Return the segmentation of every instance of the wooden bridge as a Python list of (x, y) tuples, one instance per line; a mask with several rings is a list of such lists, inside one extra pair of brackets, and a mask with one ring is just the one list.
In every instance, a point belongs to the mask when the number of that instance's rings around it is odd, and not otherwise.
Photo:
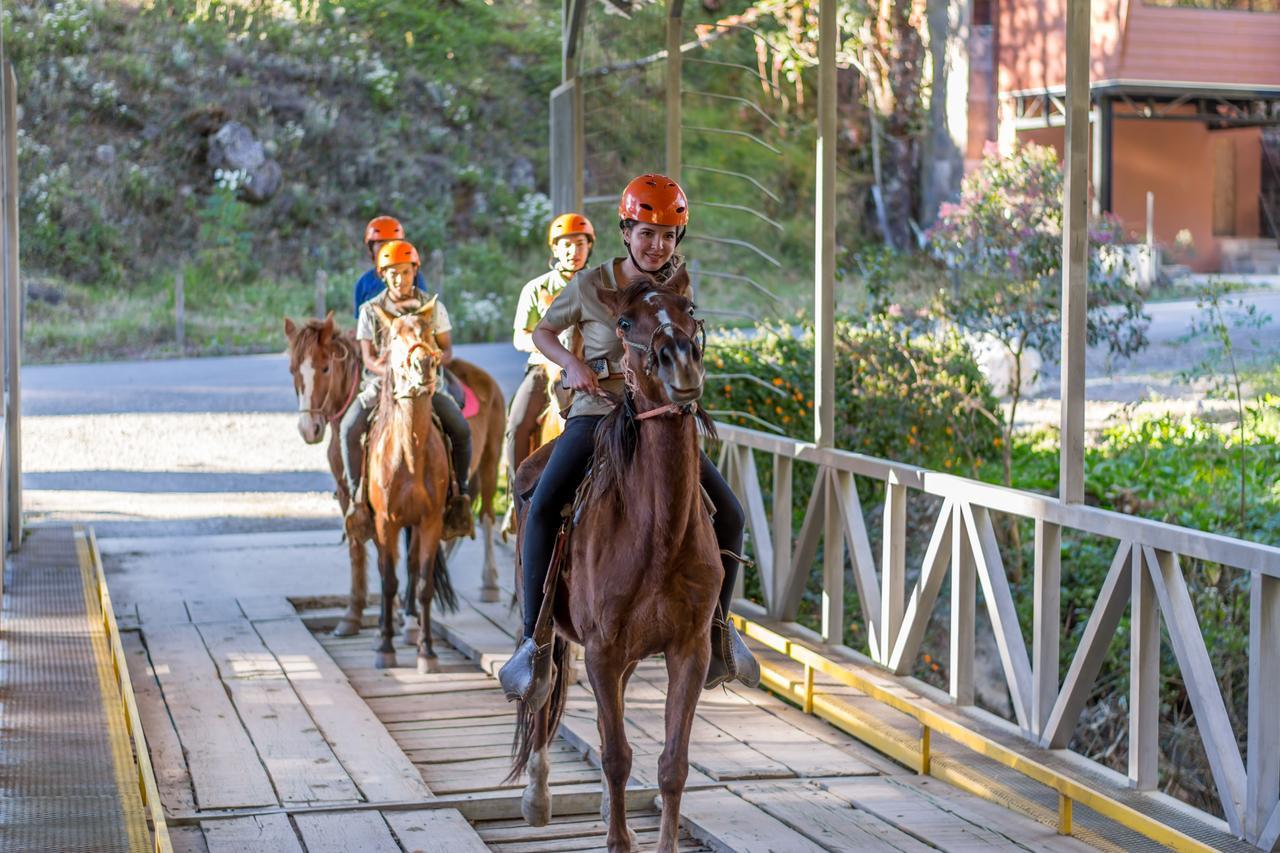
[[(26, 547), (84, 579), (85, 641), (107, 674), (114, 658), (118, 680), (102, 691), (102, 708), (126, 721), (105, 730), (115, 755), (138, 759), (138, 786), (119, 770), (104, 775), (100, 795), (117, 800), (126, 816), (114, 846), (97, 839), (82, 849), (337, 851), (492, 850), (518, 852), (604, 849), (595, 706), (584, 679), (577, 684), (553, 754), (554, 820), (542, 828), (528, 827), (520, 817), (520, 785), (505, 783), (514, 715), (492, 675), (512, 649), (517, 620), (509, 605), (480, 602), (480, 563), (467, 546), (454, 562), (464, 603), (459, 613), (437, 616), (442, 672), (423, 676), (411, 668), (372, 669), (372, 631), (344, 640), (328, 635), (341, 608), (334, 598), (179, 593), (179, 587), (113, 606), (96, 544), (88, 532), (46, 527)], [(1029, 747), (1016, 728), (967, 715), (943, 697), (830, 645), (796, 625), (776, 622), (755, 610), (742, 623), (762, 661), (769, 690), (727, 689), (704, 694), (692, 737), (682, 851), (1067, 850), (1217, 849), (1252, 849), (1210, 821), (1196, 819), (1058, 751)], [(652, 844), (660, 811), (655, 772), (663, 734), (664, 668), (654, 661), (642, 666), (628, 689), (627, 728), (636, 757), (628, 794), (631, 822), (643, 844)], [(29, 599), (34, 572), (17, 567), (6, 594), (0, 696), (8, 695), (20, 656), (47, 656), (52, 638), (13, 618)], [(55, 827), (11, 806), (0, 839), (32, 838)], [(35, 802), (12, 773), (4, 781), (20, 802)], [(184, 555), (187, 576), (202, 575), (200, 552)], [(1, 708), (11, 738), (15, 716)]]

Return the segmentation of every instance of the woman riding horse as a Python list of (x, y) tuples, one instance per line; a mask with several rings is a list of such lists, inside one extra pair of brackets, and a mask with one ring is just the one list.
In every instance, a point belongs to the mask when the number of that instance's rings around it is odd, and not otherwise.
[[(385, 371), (385, 327), (379, 320), (379, 310), (393, 317), (416, 311), (424, 304), (422, 295), (415, 287), (420, 262), (417, 250), (405, 240), (393, 240), (383, 244), (378, 252), (377, 267), (386, 284), (385, 292), (361, 305), (356, 337), (360, 345), (364, 370), (361, 391), (341, 421), (343, 460), (348, 487), (353, 497), (348, 509), (348, 526), (363, 531), (370, 523), (366, 498), (360, 487), (364, 472), (363, 440), (368, 430), (370, 413), (377, 404)], [(472, 533), (471, 505), (467, 485), (471, 454), (471, 431), (456, 401), (438, 386), (432, 397), (434, 409), (450, 439), (458, 492), (450, 501), (445, 514), (445, 538), (451, 538)], [(447, 364), (452, 359), (451, 326), (445, 306), (437, 300), (432, 314), (435, 343), (442, 352), (442, 363)]]
[(569, 282), (588, 262), (595, 239), (594, 227), (585, 216), (574, 212), (555, 217), (548, 230), (548, 245), (553, 254), (551, 271), (526, 282), (519, 295), (513, 328), (513, 342), (517, 350), (530, 353), (522, 382), (512, 398), (507, 422), (506, 443), (509, 483), (514, 483), (516, 470), (531, 451), (531, 443), (538, 421), (548, 402), (548, 359), (535, 347), (531, 335), (554, 300)]
[[(612, 309), (600, 300), (597, 289), (617, 291), (627, 283), (646, 276), (660, 283), (670, 280), (683, 263), (675, 251), (684, 236), (689, 216), (686, 194), (673, 179), (649, 173), (633, 179), (624, 190), (618, 208), (620, 230), (627, 253), (626, 258), (614, 258), (574, 278), (559, 295), (532, 334), (534, 344), (546, 357), (565, 370), (565, 383), (574, 393), (564, 433), (557, 439), (531, 499), (524, 530), (521, 557), (523, 573), (523, 639), (498, 675), (508, 700), (517, 699), (537, 709), (551, 692), (550, 643), (538, 646), (534, 634), (563, 506), (572, 501), (595, 453), (596, 427), (613, 409), (625, 386), (623, 370), (624, 347)], [(704, 686), (708, 689), (735, 678), (751, 687), (759, 683), (759, 666), (727, 617), (738, 570), (743, 539), (744, 517), (741, 505), (706, 453), (700, 455), (700, 480), (715, 507), (714, 533), (723, 558), (724, 578), (719, 595), (719, 611), (713, 624), (711, 658)], [(557, 336), (575, 326), (583, 337), (585, 362), (563, 346)]]

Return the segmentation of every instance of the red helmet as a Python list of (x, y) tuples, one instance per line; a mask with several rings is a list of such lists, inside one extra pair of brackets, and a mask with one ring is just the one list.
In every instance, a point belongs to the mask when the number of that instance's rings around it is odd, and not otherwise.
[(416, 267), (420, 267), (420, 261), (418, 253), (414, 246), (403, 240), (393, 240), (386, 243), (379, 249), (377, 261), (377, 269), (379, 273), (386, 268), (401, 263), (411, 263)]
[(367, 224), (365, 232), (365, 241), (366, 245), (371, 243), (392, 240), (404, 240), (406, 235), (403, 227), (397, 219), (389, 216), (377, 216)]
[(594, 229), (590, 221), (583, 215), (576, 213), (566, 213), (555, 218), (548, 229), (548, 246), (554, 246), (556, 239), (581, 234), (587, 236), (594, 244), (595, 236)]
[(656, 174), (646, 174), (634, 178), (624, 189), (619, 203), (618, 212), (620, 220), (628, 220), (670, 227), (686, 226), (689, 218), (687, 198), (682, 188), (673, 180), (665, 176)]

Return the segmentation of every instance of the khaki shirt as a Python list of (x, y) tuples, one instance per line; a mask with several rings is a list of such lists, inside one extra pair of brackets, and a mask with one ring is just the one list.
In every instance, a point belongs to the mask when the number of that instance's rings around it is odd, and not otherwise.
[[(577, 327), (583, 341), (583, 360), (595, 371), (602, 390), (620, 395), (625, 387), (620, 365), (624, 356), (624, 345), (615, 332), (616, 319), (611, 310), (598, 299), (596, 288), (618, 290), (613, 269), (624, 259), (616, 258), (588, 270), (578, 273), (554, 300), (542, 318), (551, 327), (566, 329)], [(607, 415), (615, 405), (606, 397), (575, 392), (567, 416)]]
[[(527, 364), (531, 366), (545, 366), (551, 363), (532, 343), (528, 336), (538, 325), (546, 311), (567, 284), (563, 276), (555, 269), (524, 284), (519, 297), (513, 325), (515, 347), (519, 350), (530, 353)], [(568, 349), (573, 350), (572, 331), (560, 335), (561, 343)]]

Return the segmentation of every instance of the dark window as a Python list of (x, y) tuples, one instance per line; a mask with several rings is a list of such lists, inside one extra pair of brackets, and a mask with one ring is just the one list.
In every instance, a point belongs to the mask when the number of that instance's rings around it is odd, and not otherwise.
[(972, 24), (975, 26), (990, 26), (993, 22), (994, 0), (974, 0), (972, 10)]

